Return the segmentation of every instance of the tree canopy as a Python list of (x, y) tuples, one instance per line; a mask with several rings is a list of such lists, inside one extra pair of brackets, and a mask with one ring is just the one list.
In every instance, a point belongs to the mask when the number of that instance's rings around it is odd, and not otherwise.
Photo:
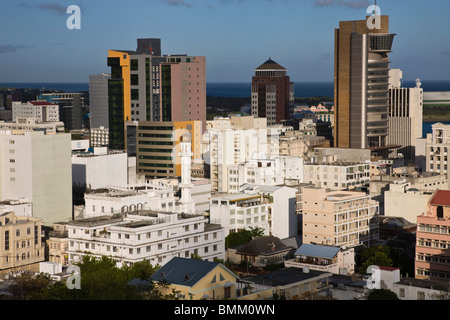
[(109, 257), (104, 256), (98, 259), (94, 257), (85, 256), (81, 262), (76, 265), (80, 268), (80, 289), (69, 289), (65, 281), (54, 281), (48, 275), (42, 274), (25, 274), (15, 278), (13, 283), (9, 289), (13, 299), (20, 300), (142, 300), (149, 299), (153, 300), (176, 299), (175, 292), (168, 294), (164, 293), (169, 283), (156, 283), (151, 280), (150, 276), (159, 269), (158, 265), (154, 266), (147, 260), (135, 263), (132, 266), (124, 265), (120, 268), (116, 265), (116, 261)]

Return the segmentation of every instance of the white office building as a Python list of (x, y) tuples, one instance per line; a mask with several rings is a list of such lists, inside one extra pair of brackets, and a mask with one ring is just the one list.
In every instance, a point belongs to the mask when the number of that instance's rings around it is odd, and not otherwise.
[(18, 102), (13, 102), (12, 107), (12, 121), (15, 122), (18, 117), (32, 118), (36, 118), (38, 122), (47, 122), (60, 121), (59, 110), (59, 106), (55, 104), (42, 101), (31, 101), (26, 103)]

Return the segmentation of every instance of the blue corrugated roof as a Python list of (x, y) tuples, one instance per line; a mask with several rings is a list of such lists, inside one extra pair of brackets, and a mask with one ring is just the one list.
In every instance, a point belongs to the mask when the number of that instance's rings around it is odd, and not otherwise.
[(314, 257), (331, 259), (336, 256), (340, 249), (339, 247), (325, 246), (320, 245), (302, 244), (297, 250), (294, 255), (301, 255), (310, 257)]

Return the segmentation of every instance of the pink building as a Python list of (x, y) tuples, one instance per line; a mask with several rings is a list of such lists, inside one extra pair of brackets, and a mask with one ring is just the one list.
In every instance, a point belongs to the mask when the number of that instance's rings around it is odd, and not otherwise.
[(161, 64), (160, 68), (161, 72), (160, 80), (161, 94), (161, 117), (162, 121), (177, 122), (198, 120), (202, 121), (202, 132), (204, 133), (206, 129), (206, 57), (200, 57), (184, 56), (171, 56), (167, 57), (167, 62)]
[(416, 248), (415, 277), (418, 279), (426, 279), (442, 281), (450, 281), (450, 190), (441, 190), (437, 189), (428, 203), (428, 213), (417, 217), (417, 239)]

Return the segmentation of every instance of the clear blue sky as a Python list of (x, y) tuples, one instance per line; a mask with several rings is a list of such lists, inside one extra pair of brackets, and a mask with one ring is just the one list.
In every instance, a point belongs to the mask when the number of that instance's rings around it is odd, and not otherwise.
[[(56, 2), (52, 0), (2, 0), (0, 12), (0, 82), (88, 82), (89, 75), (110, 71), (105, 62), (109, 49), (136, 50), (136, 38), (161, 38), (163, 54), (185, 53), (191, 55), (207, 56), (207, 82), (250, 82), (255, 68), (270, 57), (288, 69), (288, 73), (293, 81), (333, 81), (334, 30), (341, 20), (364, 20), (368, 4), (374, 4), (374, 0), (130, 0), (72, 0)], [(390, 15), (390, 31), (397, 34), (390, 58), (392, 62), (391, 68), (402, 68), (405, 80), (412, 80), (418, 77), (424, 80), (450, 80), (450, 1), (438, 0), (378, 0), (382, 15)], [(65, 12), (67, 7), (73, 4), (81, 7), (81, 30), (68, 30), (65, 21), (71, 16)]]

